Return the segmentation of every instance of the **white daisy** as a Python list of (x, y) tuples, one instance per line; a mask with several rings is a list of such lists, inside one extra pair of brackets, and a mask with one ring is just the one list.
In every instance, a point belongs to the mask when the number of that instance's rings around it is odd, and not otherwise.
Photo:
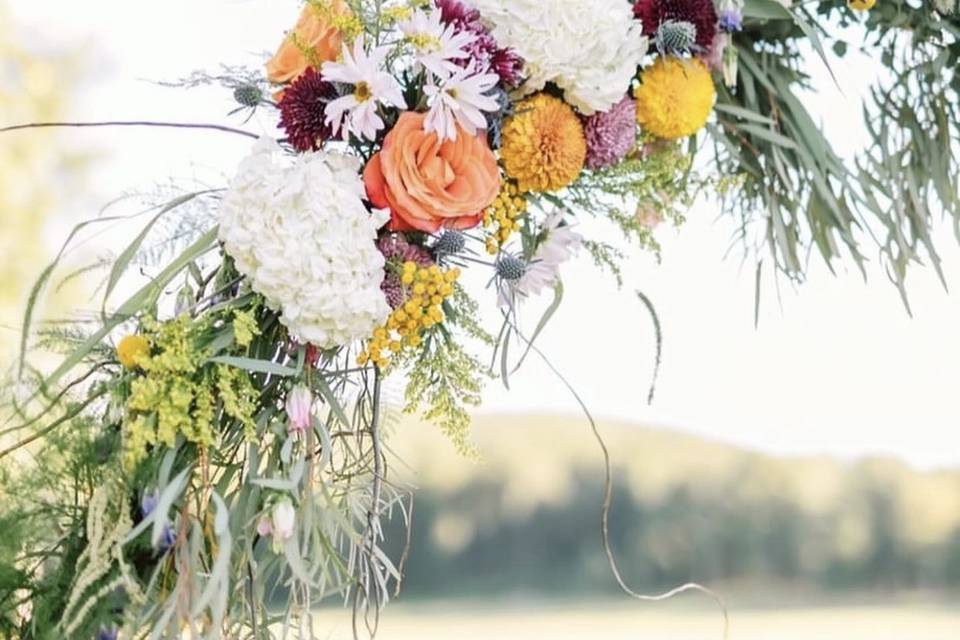
[(499, 288), (499, 305), (503, 307), (512, 306), (521, 298), (538, 295), (546, 289), (555, 287), (559, 281), (559, 266), (578, 253), (584, 239), (569, 225), (561, 226), (563, 211), (555, 211), (547, 217), (543, 224), (542, 231), (545, 235), (520, 278), (511, 282), (504, 281)]
[(467, 134), (474, 135), (488, 126), (483, 111), (497, 111), (499, 107), (498, 100), (486, 94), (500, 81), (498, 75), (489, 73), (469, 75), (468, 71), (459, 69), (455, 74), (438, 84), (430, 82), (424, 86), (424, 91), (428, 98), (429, 109), (423, 126), (427, 132), (435, 131), (441, 140), (447, 139), (456, 140), (458, 123)]
[(457, 72), (461, 67), (453, 61), (466, 59), (471, 56), (466, 48), (475, 41), (476, 36), (466, 31), (457, 33), (454, 25), (442, 25), (440, 11), (425, 12), (419, 10), (414, 12), (411, 18), (398, 26), (414, 48), (416, 62), (439, 78), (446, 78)]
[(378, 131), (384, 127), (384, 123), (377, 110), (379, 104), (390, 105), (403, 108), (405, 104), (400, 83), (389, 73), (381, 69), (389, 50), (386, 46), (377, 48), (367, 54), (363, 47), (362, 38), (356, 38), (352, 53), (345, 44), (342, 53), (342, 62), (325, 62), (321, 69), (325, 80), (353, 85), (354, 92), (333, 100), (326, 107), (326, 121), (332, 128), (333, 134), (346, 139), (349, 133), (374, 141)]

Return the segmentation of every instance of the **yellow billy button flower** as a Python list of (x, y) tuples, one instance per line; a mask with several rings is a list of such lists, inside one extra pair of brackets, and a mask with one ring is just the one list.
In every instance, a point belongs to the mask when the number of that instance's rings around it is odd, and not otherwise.
[(527, 211), (527, 201), (513, 181), (504, 181), (494, 202), (485, 210), (483, 218), (483, 227), (489, 234), (485, 241), (487, 253), (495, 254), (507, 241), (519, 225), (518, 219)]
[(848, 0), (848, 7), (853, 10), (858, 11), (866, 11), (872, 9), (876, 4), (876, 0)]
[(403, 264), (401, 281), (404, 285), (404, 300), (392, 313), (383, 326), (376, 328), (367, 342), (365, 349), (358, 354), (357, 361), (358, 366), (375, 365), (382, 369), (388, 367), (392, 357), (401, 354), (405, 348), (415, 348), (421, 346), (423, 331), (445, 321), (442, 305), (455, 291), (454, 284), (461, 274), (458, 268), (443, 270), (438, 266), (421, 267), (412, 262)]
[(637, 121), (644, 130), (660, 139), (678, 139), (693, 135), (705, 125), (714, 105), (716, 93), (710, 72), (705, 63), (697, 58), (686, 60), (670, 57), (658, 57), (655, 63), (641, 72), (640, 79), (641, 83), (635, 91), (637, 106)]
[(140, 367), (143, 360), (149, 357), (150, 351), (150, 343), (146, 337), (139, 335), (128, 335), (121, 339), (117, 346), (116, 351), (118, 359), (122, 366), (131, 370)]

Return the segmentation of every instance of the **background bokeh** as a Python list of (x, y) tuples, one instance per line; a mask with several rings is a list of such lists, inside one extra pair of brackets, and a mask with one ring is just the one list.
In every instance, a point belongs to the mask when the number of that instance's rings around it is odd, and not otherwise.
[[(707, 200), (698, 203), (681, 229), (661, 229), (662, 263), (643, 255), (631, 260), (624, 292), (581, 259), (565, 269), (566, 301), (540, 343), (593, 409), (613, 450), (616, 484), (611, 535), (628, 581), (648, 592), (694, 579), (714, 585), (730, 603), (735, 638), (960, 639), (960, 438), (957, 434), (956, 382), (960, 377), (960, 301), (942, 290), (932, 272), (919, 268), (909, 280), (915, 317), (910, 319), (879, 268), (833, 275), (815, 264), (803, 286), (763, 281), (759, 325), (755, 330), (753, 265), (731, 241), (733, 225)], [(671, 604), (640, 605), (618, 596), (600, 546), (601, 456), (576, 404), (546, 367), (532, 359), (511, 381), (510, 391), (491, 383), (474, 429), (480, 460), (464, 460), (430, 427), (398, 420), (390, 443), (405, 464), (395, 469), (418, 488), (405, 591), (383, 620), (385, 638), (598, 637), (719, 638), (720, 617), (713, 602), (693, 595)], [(268, 134), (274, 126), (267, 116), (245, 123), (227, 117), (231, 95), (220, 88), (175, 89), (157, 85), (226, 63), (256, 67), (296, 17), (296, 0), (177, 0), (153, 5), (109, 0), (80, 3), (0, 0), (0, 126), (32, 120), (147, 119), (224, 123)], [(63, 129), (3, 135), (0, 146), (0, 363), (11, 363), (28, 288), (76, 222), (98, 215), (101, 206), (125, 194), (155, 191), (170, 183), (221, 184), (249, 143), (213, 132)], [(820, 71), (819, 94), (807, 96), (842, 153), (863, 139), (857, 102), (871, 76), (871, 61), (854, 56), (838, 67), (839, 88)], [(67, 261), (77, 271), (111, 259), (137, 221), (83, 239)], [(657, 305), (665, 330), (664, 364), (653, 406), (644, 405), (655, 341), (647, 316), (629, 291), (644, 290)], [(43, 301), (47, 319), (87, 317), (88, 284), (82, 275)], [(319, 637), (347, 637), (346, 615), (336, 607), (318, 612)], [(960, 256), (949, 227), (938, 230), (946, 274), (960, 272)], [(610, 235), (602, 226), (588, 226), (585, 234)], [(480, 275), (471, 284), (482, 297), (485, 282)], [(133, 213), (122, 200), (110, 211)], [(540, 317), (533, 303), (526, 321)]]

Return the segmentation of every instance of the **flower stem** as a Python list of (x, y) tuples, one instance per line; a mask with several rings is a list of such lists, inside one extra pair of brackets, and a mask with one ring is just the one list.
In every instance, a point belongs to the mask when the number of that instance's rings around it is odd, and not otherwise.
[(94, 122), (43, 122), (27, 123), (0, 128), (0, 133), (6, 133), (21, 130), (45, 128), (77, 128), (100, 127), (147, 127), (170, 128), (215, 130), (243, 136), (257, 140), (259, 136), (253, 133), (223, 125), (200, 123), (181, 123), (154, 121), (96, 121)]

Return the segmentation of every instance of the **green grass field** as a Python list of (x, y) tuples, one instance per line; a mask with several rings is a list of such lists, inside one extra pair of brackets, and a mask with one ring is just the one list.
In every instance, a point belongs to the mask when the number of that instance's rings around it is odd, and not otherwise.
[[(390, 606), (381, 621), (378, 637), (384, 640), (656, 640), (709, 640), (722, 638), (722, 620), (720, 614), (711, 610), (672, 605), (637, 604), (557, 605), (496, 606), (488, 604), (438, 603)], [(730, 640), (960, 640), (960, 607), (916, 605), (885, 605), (731, 610)], [(346, 611), (325, 610), (317, 614), (318, 637), (333, 640), (346, 640), (351, 637), (349, 617)]]

